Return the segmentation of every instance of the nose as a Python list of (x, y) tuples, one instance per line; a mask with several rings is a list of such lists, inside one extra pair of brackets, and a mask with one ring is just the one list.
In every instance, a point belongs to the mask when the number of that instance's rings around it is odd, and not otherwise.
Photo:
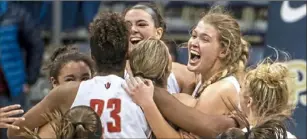
[(192, 48), (198, 47), (198, 43), (199, 45), (198, 40), (199, 39), (194, 39), (192, 38), (188, 41), (190, 41), (189, 45), (190, 43), (189, 47)]
[(131, 28), (131, 32), (133, 33), (137, 33), (138, 31), (138, 27), (137, 29), (136, 25), (132, 25)]

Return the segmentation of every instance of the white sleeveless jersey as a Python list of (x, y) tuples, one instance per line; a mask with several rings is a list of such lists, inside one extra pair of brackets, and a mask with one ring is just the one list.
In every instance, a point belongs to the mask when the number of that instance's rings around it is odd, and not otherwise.
[[(174, 73), (171, 72), (171, 73), (168, 78), (167, 83), (167, 89), (170, 94), (173, 94), (180, 93), (180, 88), (178, 83), (175, 77)], [(129, 75), (127, 71), (125, 69), (125, 79), (130, 77), (129, 76)]]
[(106, 76), (97, 76), (92, 79), (85, 81), (81, 82), (78, 92), (74, 101), (71, 107), (83, 105), (89, 106), (93, 108), (97, 113), (100, 117), (102, 123), (104, 127), (104, 138), (148, 138), (151, 133), (143, 113), (140, 107), (131, 100), (131, 99), (121, 86), (125, 81), (124, 79), (115, 75), (110, 75)]

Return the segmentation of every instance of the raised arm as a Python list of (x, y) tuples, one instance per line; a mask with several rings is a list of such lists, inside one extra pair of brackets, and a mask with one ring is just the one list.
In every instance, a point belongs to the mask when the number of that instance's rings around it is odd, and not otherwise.
[(170, 121), (178, 126), (183, 129), (199, 136), (209, 138), (215, 137), (220, 133), (228, 129), (228, 128), (235, 127), (236, 125), (234, 120), (233, 119), (226, 116), (216, 116), (205, 114), (193, 108), (186, 106), (177, 100), (164, 89), (163, 88), (155, 87), (154, 100), (160, 111), (163, 115), (165, 117)]

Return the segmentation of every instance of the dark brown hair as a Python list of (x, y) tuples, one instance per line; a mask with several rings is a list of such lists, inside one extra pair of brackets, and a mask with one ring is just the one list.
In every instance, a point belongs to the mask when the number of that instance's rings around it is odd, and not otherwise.
[(145, 11), (150, 15), (151, 15), (152, 18), (154, 22), (154, 26), (157, 28), (161, 27), (163, 30), (162, 37), (162, 39), (166, 31), (166, 24), (164, 19), (163, 18), (161, 13), (158, 8), (156, 4), (152, 2), (148, 2), (146, 3), (141, 3), (137, 4), (134, 6), (126, 9), (123, 14), (125, 16), (128, 11), (134, 9), (140, 9)]
[(95, 73), (95, 67), (94, 63), (91, 58), (87, 55), (80, 52), (79, 52), (78, 48), (74, 47), (69, 45), (70, 46), (65, 46), (57, 48), (53, 53), (50, 58), (49, 60), (49, 64), (43, 69), (48, 70), (49, 70), (49, 80), (52, 76), (57, 82), (58, 80), (59, 73), (63, 66), (72, 61), (77, 62), (81, 61), (88, 65), (89, 69), (90, 68), (92, 75)]
[(89, 27), (90, 33), (90, 42), (91, 54), (97, 66), (98, 72), (119, 72), (124, 70), (126, 62), (126, 58), (128, 50), (128, 43), (129, 31), (127, 25), (121, 15), (117, 13), (103, 12), (98, 14), (98, 15), (90, 25)]

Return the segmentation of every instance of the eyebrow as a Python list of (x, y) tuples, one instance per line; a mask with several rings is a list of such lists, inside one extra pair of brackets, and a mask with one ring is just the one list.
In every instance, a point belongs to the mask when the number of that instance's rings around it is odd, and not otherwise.
[(209, 35), (205, 33), (201, 33), (200, 36), (202, 37), (206, 36), (210, 38), (210, 39), (213, 38)]
[[(209, 37), (209, 39), (213, 38), (209, 35), (205, 33), (202, 33), (198, 36), (203, 37)], [(194, 28), (192, 31), (193, 34), (193, 32), (197, 33), (197, 32)]]
[(148, 22), (148, 21), (141, 19), (139, 20), (137, 20), (136, 23), (141, 22)]
[(72, 77), (73, 78), (75, 76), (71, 74), (66, 76), (63, 78)]
[(90, 74), (89, 73), (86, 73), (82, 74), (82, 76), (90, 76)]

